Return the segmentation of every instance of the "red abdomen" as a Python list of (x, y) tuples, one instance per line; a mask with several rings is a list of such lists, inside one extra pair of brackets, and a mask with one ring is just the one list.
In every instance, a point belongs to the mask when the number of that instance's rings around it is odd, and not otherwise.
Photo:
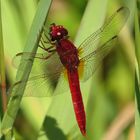
[(79, 126), (80, 130), (84, 136), (85, 134), (86, 136), (86, 120), (84, 108), (81, 92), (79, 83), (78, 68), (79, 63), (78, 52), (76, 48), (73, 43), (66, 39), (62, 39), (58, 42), (57, 43), (57, 51), (60, 57), (60, 59), (63, 65), (66, 67), (68, 76), (69, 84), (72, 97), (73, 105), (77, 122)]
[(68, 70), (67, 72), (68, 74), (68, 78), (70, 87), (71, 94), (72, 96), (73, 105), (74, 109), (77, 122), (79, 126), (80, 130), (84, 136), (85, 134), (86, 136), (86, 120), (84, 108), (82, 97), (80, 88), (79, 81), (78, 73), (77, 69), (74, 69), (71, 71)]

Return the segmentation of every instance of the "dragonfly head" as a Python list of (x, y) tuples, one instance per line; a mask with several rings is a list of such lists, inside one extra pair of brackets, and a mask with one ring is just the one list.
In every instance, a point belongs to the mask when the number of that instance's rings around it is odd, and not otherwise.
[(68, 33), (67, 28), (66, 30), (63, 26), (59, 25), (55, 25), (55, 23), (52, 23), (50, 26), (50, 32), (49, 32), (51, 39), (51, 41), (57, 41), (66, 37), (67, 37)]

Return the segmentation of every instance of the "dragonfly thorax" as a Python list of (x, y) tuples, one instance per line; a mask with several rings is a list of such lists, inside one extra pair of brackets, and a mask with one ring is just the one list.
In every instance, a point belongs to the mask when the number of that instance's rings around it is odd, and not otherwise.
[(51, 23), (50, 30), (50, 34), (49, 32), (51, 40), (52, 41), (58, 41), (64, 38), (68, 35), (68, 33), (67, 28), (66, 30), (63, 26), (59, 25), (55, 25), (54, 22), (52, 25)]

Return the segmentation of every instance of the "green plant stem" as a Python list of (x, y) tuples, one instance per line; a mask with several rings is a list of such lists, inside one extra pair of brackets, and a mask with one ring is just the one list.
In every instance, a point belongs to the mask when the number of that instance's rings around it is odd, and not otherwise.
[[(24, 68), (22, 66), (23, 72), (20, 72), (20, 65), (17, 73), (16, 78), (18, 81), (22, 81), (24, 79), (25, 82), (22, 84), (17, 84), (15, 88), (13, 90), (12, 88), (12, 93), (10, 93), (11, 95), (10, 100), (9, 100), (7, 109), (2, 122), (1, 131), (3, 135), (7, 136), (10, 130), (11, 132), (13, 125), (13, 124), (16, 118), (17, 113), (19, 109), (21, 101), (24, 91), (26, 85), (26, 81), (27, 81), (32, 67), (33, 61), (32, 61), (25, 63)], [(41, 35), (42, 31), (42, 28), (44, 24), (46, 18), (48, 14), (49, 9), (51, 4), (51, 0), (40, 0), (39, 2), (37, 11), (35, 16), (33, 22), (25, 47), (24, 51), (28, 51), (34, 53), (36, 53)], [(33, 58), (30, 59), (33, 60)]]
[(1, 89), (2, 93), (1, 91), (2, 104), (3, 112), (7, 111), (6, 110), (7, 102), (6, 89), (5, 74), (5, 69), (4, 54), (3, 42), (2, 27), (2, 23), (1, 8), (1, 0), (0, 2), (0, 71), (1, 85)]

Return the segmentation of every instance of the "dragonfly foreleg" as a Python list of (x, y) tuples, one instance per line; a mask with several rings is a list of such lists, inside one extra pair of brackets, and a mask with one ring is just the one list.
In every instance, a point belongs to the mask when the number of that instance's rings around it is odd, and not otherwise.
[(47, 48), (46, 49), (42, 43), (41, 42), (42, 46), (40, 44), (39, 46), (40, 48), (48, 52), (48, 53), (56, 51), (56, 49), (50, 50), (56, 46), (51, 46)]
[(43, 28), (44, 32), (43, 32), (45, 36), (48, 41), (46, 41), (42, 38), (44, 42), (44, 43), (48, 43), (52, 44), (53, 43), (50, 39), (46, 34), (46, 31), (48, 33), (44, 25)]
[[(45, 39), (43, 38), (43, 34), (41, 38), (45, 44), (50, 44), (54, 45), (56, 44), (52, 41), (51, 40), (44, 32)], [(47, 41), (46, 42), (46, 40), (47, 40)]]
[[(44, 40), (43, 37), (44, 36), (42, 36), (40, 41), (41, 45), (39, 45), (39, 47), (48, 52), (52, 52), (53, 51), (49, 49), (51, 49), (56, 46), (55, 45), (50, 39), (49, 39), (45, 33), (44, 34), (48, 41)], [(51, 46), (50, 47), (46, 47), (46, 44), (51, 44)]]

